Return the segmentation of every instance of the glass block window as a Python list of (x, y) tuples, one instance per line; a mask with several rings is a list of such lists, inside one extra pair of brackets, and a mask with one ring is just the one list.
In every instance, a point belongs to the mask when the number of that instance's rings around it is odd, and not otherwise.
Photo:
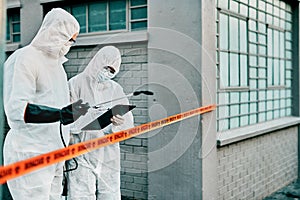
[(291, 91), (292, 75), (292, 17), (291, 6), (284, 1), (276, 0), (216, 0), (217, 15), (216, 18), (217, 31), (216, 35), (217, 81), (218, 88), (217, 101), (218, 105), (217, 114), (217, 130), (221, 131), (249, 125), (291, 115), (291, 109), (292, 95)]
[(6, 42), (9, 43), (20, 42), (21, 38), (21, 33), (20, 35), (21, 30), (20, 23), (20, 9), (10, 9), (8, 10), (7, 11), (7, 15), (6, 32)]
[(80, 25), (80, 33), (102, 32), (113, 31), (126, 31), (145, 30), (147, 27), (147, 0), (100, 0), (98, 1), (91, 1), (83, 3), (61, 6), (66, 10), (72, 14), (78, 21)]

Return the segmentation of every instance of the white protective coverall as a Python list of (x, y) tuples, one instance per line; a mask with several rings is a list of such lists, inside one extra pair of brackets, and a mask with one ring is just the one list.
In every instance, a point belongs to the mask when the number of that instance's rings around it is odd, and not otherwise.
[[(115, 143), (115, 144), (107, 146), (80, 156), (76, 158), (78, 162), (78, 167), (76, 170), (68, 172), (69, 192), (68, 199), (73, 200), (121, 200), (120, 187), (120, 150), (119, 143)], [(69, 85), (71, 93), (71, 100), (81, 99), (85, 102), (89, 102), (90, 105), (94, 105), (121, 97), (125, 96), (123, 89), (119, 84), (112, 80), (102, 81), (98, 81), (99, 73), (106, 66), (112, 66), (116, 71), (114, 75), (118, 73), (121, 62), (121, 56), (119, 51), (116, 47), (110, 46), (106, 46), (99, 50), (97, 53), (89, 63), (83, 72), (74, 77), (69, 80)], [(133, 127), (133, 116), (131, 112), (129, 112), (123, 115), (124, 123), (118, 127), (112, 124), (101, 130), (93, 131), (83, 131), (78, 134), (74, 133), (71, 137), (71, 143), (76, 143), (100, 137), (106, 134), (127, 129)], [(123, 98), (125, 99), (103, 105), (102, 109), (105, 110), (119, 104), (129, 104), (128, 98)], [(69, 160), (69, 168), (74, 168), (74, 162)], [(89, 111), (86, 116), (91, 112)]]
[[(52, 10), (46, 15), (39, 31), (33, 40), (30, 44), (14, 52), (6, 61), (4, 67), (4, 103), (5, 111), (10, 129), (6, 137), (4, 144), (4, 161), (5, 165), (29, 158), (44, 153), (64, 147), (60, 137), (59, 122), (44, 124), (24, 123), (24, 115), (27, 103), (43, 105), (56, 108), (60, 108), (70, 103), (69, 91), (67, 77), (62, 64), (67, 60), (64, 56), (68, 51), (70, 46), (66, 44), (73, 35), (79, 32), (79, 25), (75, 18), (67, 12), (58, 8)], [(8, 181), (8, 186), (14, 200), (33, 200), (60, 199), (62, 189), (63, 163), (58, 163), (12, 180)], [(66, 142), (69, 142), (69, 126), (63, 127), (63, 135)]]

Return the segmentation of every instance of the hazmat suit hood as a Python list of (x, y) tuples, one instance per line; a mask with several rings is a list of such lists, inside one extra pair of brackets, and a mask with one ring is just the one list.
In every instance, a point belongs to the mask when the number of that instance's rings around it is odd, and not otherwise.
[(57, 58), (61, 57), (60, 52), (65, 45), (69, 40), (75, 33), (79, 33), (80, 28), (79, 24), (75, 18), (70, 14), (66, 11), (60, 8), (55, 8), (47, 13), (39, 30), (37, 34), (31, 43), (31, 45), (51, 56)]
[(120, 69), (121, 61), (121, 56), (120, 52), (116, 47), (112, 46), (106, 46), (102, 48), (101, 48), (89, 63), (83, 72), (85, 75), (97, 81), (97, 77), (100, 72), (101, 71), (107, 66), (114, 68), (115, 72), (112, 78), (116, 76)]

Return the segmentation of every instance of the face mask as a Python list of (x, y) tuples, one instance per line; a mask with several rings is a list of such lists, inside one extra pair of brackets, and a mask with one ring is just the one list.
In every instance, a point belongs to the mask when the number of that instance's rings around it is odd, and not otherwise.
[(99, 72), (98, 76), (98, 80), (99, 82), (103, 82), (107, 81), (111, 79), (108, 75), (107, 71), (105, 70), (103, 70)]
[(59, 53), (59, 55), (60, 57), (66, 55), (69, 51), (71, 47), (71, 44), (67, 43), (65, 44), (64, 44)]

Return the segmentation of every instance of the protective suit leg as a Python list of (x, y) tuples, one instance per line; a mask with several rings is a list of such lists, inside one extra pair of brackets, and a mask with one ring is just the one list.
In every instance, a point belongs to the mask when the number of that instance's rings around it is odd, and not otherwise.
[[(52, 200), (60, 199), (61, 194), (62, 190), (62, 167), (63, 163), (58, 163), (48, 167), (35, 171), (7, 182), (10, 192), (14, 200), (31, 200), (48, 199)], [(5, 165), (9, 164), (32, 157), (39, 155), (41, 155), (37, 153), (27, 152), (20, 152), (20, 149), (16, 149), (11, 146), (13, 145), (9, 145), (5, 144), (4, 147), (4, 163)], [(53, 175), (56, 177), (53, 180)], [(6, 156), (8, 155), (15, 155), (13, 156)]]
[(120, 151), (119, 144), (117, 143), (106, 147), (104, 147), (104, 161), (100, 164), (102, 164), (101, 168), (97, 182), (97, 200), (121, 200), (120, 187)]
[(8, 182), (8, 186), (11, 194), (14, 200), (33, 200), (33, 195), (35, 200), (42, 199), (49, 199), (49, 195), (51, 200), (56, 200), (60, 198), (62, 190), (62, 183), (58, 181), (62, 179), (57, 177), (54, 184), (53, 180), (53, 173), (59, 169), (63, 168), (57, 168), (57, 165), (52, 165), (42, 169), (12, 180)]
[[(68, 179), (68, 200), (96, 200), (95, 192), (96, 190), (96, 175), (93, 173), (91, 173), (91, 169), (84, 166), (80, 162), (77, 169), (75, 171), (71, 171), (67, 173)], [(71, 165), (68, 166), (71, 167)]]
[(50, 199), (48, 200), (56, 200), (61, 199), (62, 190), (63, 172), (63, 167), (64, 163), (62, 162), (63, 163), (58, 163), (55, 170), (55, 175), (51, 185), (50, 195)]

